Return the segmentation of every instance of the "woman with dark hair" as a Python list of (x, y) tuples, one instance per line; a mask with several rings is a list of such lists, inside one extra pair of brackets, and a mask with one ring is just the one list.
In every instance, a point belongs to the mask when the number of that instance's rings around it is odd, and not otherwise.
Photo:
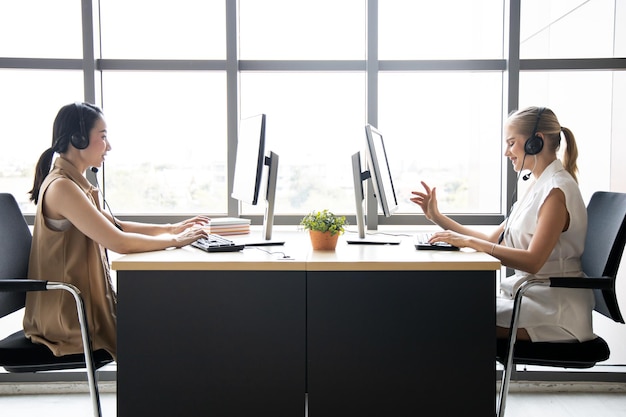
[[(89, 103), (72, 103), (61, 108), (54, 121), (51, 147), (43, 152), (37, 164), (31, 199), (37, 205), (29, 266), (29, 278), (61, 281), (75, 285), (83, 293), (94, 350), (105, 349), (116, 359), (116, 295), (111, 284), (106, 248), (121, 254), (185, 246), (206, 235), (203, 227), (209, 219), (203, 216), (197, 216), (175, 224), (149, 224), (118, 220), (101, 208), (98, 189), (89, 183), (85, 175), (87, 169), (100, 167), (111, 147), (107, 137), (107, 127), (101, 109)], [(74, 301), (63, 292), (30, 292), (27, 296), (24, 324), (25, 334), (35, 342), (45, 344), (57, 356), (82, 352), (80, 329)], [(58, 155), (52, 167), (54, 153)]]
[[(541, 107), (530, 107), (510, 114), (505, 126), (505, 157), (509, 158), (518, 176), (524, 170), (530, 170), (530, 174), (523, 176), (526, 181), (532, 173), (533, 181), (525, 195), (514, 204), (509, 215), (497, 229), (489, 234), (481, 233), (458, 223), (440, 212), (437, 206), (436, 190), (423, 183), (424, 191), (414, 191), (412, 201), (420, 206), (427, 218), (446, 230), (434, 234), (432, 242), (446, 242), (461, 247), (467, 247), (490, 254), (500, 260), (502, 264), (515, 270), (515, 275), (501, 279), (501, 293), (496, 302), (496, 336), (505, 339), (509, 333), (514, 294), (521, 284), (532, 277), (583, 277), (580, 258), (583, 252), (587, 229), (587, 211), (577, 183), (577, 146), (572, 130), (561, 126), (553, 110)], [(585, 341), (593, 338), (592, 317), (594, 298), (591, 290), (533, 287), (526, 292), (517, 338), (521, 340), (542, 341)], [(566, 140), (562, 162), (557, 155), (563, 136)]]

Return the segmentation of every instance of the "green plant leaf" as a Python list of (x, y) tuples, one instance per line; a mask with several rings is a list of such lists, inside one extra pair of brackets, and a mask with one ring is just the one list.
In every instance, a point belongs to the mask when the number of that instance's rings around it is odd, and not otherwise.
[(345, 226), (349, 224), (344, 216), (339, 216), (335, 215), (327, 209), (320, 211), (312, 211), (301, 219), (300, 225), (302, 225), (305, 230), (311, 230), (323, 232), (330, 232), (332, 236), (338, 233), (341, 234), (345, 231)]

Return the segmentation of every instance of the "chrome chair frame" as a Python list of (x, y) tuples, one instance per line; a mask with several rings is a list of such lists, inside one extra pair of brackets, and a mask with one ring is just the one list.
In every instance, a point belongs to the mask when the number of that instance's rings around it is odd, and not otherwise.
[[(517, 332), (519, 328), (519, 314), (521, 307), (524, 294), (531, 288), (537, 286), (551, 287), (572, 288), (599, 289), (601, 290), (614, 289), (615, 280), (612, 278), (571, 278), (560, 277), (556, 278), (548, 278), (544, 279), (536, 278), (530, 279), (522, 284), (518, 289), (515, 296), (508, 342), (508, 349), (502, 374), (501, 387), (499, 396), (497, 417), (503, 417), (504, 415), (514, 361), (514, 349), (517, 338)], [(571, 367), (582, 368), (594, 366), (592, 364), (586, 365), (576, 364), (570, 364)], [(606, 357), (601, 360), (608, 359), (609, 352), (607, 344), (606, 349)], [(558, 282), (563, 279), (565, 282)]]
[[(498, 350), (497, 360), (504, 365), (497, 407), (497, 417), (504, 417), (511, 376), (515, 363), (568, 368), (589, 368), (609, 358), (610, 350), (607, 343), (599, 336), (589, 341), (574, 343), (544, 342), (536, 343), (524, 341), (519, 341), (525, 352), (518, 354), (516, 350), (517, 334), (519, 327), (519, 318), (524, 294), (531, 288), (537, 286), (546, 286), (558, 288), (593, 289), (596, 303), (594, 310), (619, 323), (625, 323), (620, 311), (615, 292), (615, 283), (626, 240), (626, 194), (610, 192), (595, 192), (588, 204), (589, 226), (585, 248), (582, 258), (583, 268), (588, 277), (570, 277), (532, 278), (522, 284), (515, 293), (509, 336), (504, 355)], [(600, 242), (592, 239), (604, 236), (608, 239)]]
[[(26, 279), (26, 274), (31, 238), (29, 229), (13, 196), (5, 193), (0, 193), (0, 214), (4, 230), (9, 236), (1, 236), (5, 240), (0, 243), (2, 259), (0, 263), (0, 303), (0, 313), (4, 316), (24, 307), (25, 297), (18, 295), (33, 291), (63, 290), (70, 293), (75, 300), (81, 333), (83, 354), (55, 357), (45, 346), (32, 344), (35, 349), (28, 347), (30, 342), (21, 330), (0, 341), (0, 366), (11, 372), (35, 372), (45, 370), (86, 368), (93, 413), (95, 417), (102, 417), (100, 398), (95, 369), (113, 361), (107, 352), (99, 352), (98, 361), (94, 360), (84, 301), (78, 288), (71, 284), (44, 280)], [(34, 356), (20, 356), (23, 349)], [(3, 295), (3, 293), (12, 293), (16, 296)], [(2, 357), (4, 351), (9, 357)]]

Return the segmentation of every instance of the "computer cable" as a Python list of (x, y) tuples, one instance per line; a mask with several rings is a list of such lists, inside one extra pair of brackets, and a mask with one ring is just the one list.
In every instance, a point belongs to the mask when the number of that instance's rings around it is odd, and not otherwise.
[(121, 231), (123, 231), (123, 229), (114, 216), (110, 207), (106, 200), (102, 191), (100, 188), (97, 177), (97, 174), (99, 170), (95, 167), (91, 167), (91, 169), (90, 169), (94, 174), (95, 181), (96, 183), (96, 187), (102, 196), (104, 206), (109, 212), (113, 220), (113, 222), (116, 228), (117, 228)]
[(274, 255), (277, 254), (282, 255), (282, 258), (279, 258), (279, 260), (291, 260), (295, 259), (291, 257), (284, 252), (280, 251), (271, 251), (260, 248), (262, 247), (254, 246), (244, 246), (244, 249), (256, 249), (260, 251), (264, 252), (270, 255)]
[[(523, 169), (525, 163), (526, 155), (527, 155), (525, 152), (523, 159), (521, 168), (517, 175), (514, 188), (511, 197), (511, 206), (509, 210), (505, 219), (504, 228), (499, 236), (498, 241), (498, 245), (502, 243), (508, 227), (508, 221), (512, 211), (514, 202), (517, 198), (518, 185), (521, 173)], [(523, 177), (524, 180), (526, 180), (531, 176), (528, 174)]]

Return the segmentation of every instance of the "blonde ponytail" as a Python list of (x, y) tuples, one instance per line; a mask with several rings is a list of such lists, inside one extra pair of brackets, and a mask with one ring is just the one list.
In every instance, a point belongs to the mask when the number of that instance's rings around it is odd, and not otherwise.
[(577, 146), (574, 135), (570, 129), (565, 127), (561, 128), (566, 141), (566, 147), (563, 158), (563, 163), (564, 167), (572, 176), (577, 183), (578, 181), (577, 176), (578, 172), (577, 161), (578, 155), (578, 151)]

